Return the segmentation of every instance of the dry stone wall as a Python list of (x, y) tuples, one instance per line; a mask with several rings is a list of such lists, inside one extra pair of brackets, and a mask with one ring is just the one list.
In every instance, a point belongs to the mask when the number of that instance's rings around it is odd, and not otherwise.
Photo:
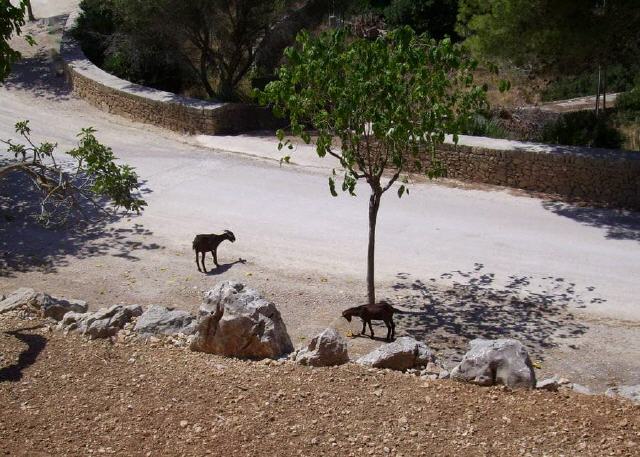
[(530, 145), (526, 143), (491, 141), (499, 146), (502, 142), (507, 146), (503, 149), (498, 149), (466, 144), (464, 136), (459, 145), (445, 144), (439, 148), (438, 157), (445, 165), (448, 177), (453, 179), (504, 186), (556, 195), (570, 201), (580, 201), (636, 210), (640, 210), (640, 153), (635, 152), (541, 145)]
[(213, 134), (234, 134), (248, 131), (273, 128), (279, 126), (282, 122), (274, 118), (267, 109), (254, 105), (235, 103), (216, 103), (182, 97), (172, 93), (156, 90), (126, 81), (105, 72), (91, 63), (83, 53), (79, 44), (70, 34), (70, 30), (76, 23), (78, 11), (70, 15), (66, 23), (60, 53), (64, 63), (67, 77), (73, 88), (73, 92), (91, 104), (105, 111), (139, 121), (181, 132)]

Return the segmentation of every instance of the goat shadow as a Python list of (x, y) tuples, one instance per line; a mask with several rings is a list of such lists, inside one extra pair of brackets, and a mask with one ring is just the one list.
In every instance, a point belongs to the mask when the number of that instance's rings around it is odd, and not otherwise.
[[(601, 302), (605, 300), (594, 296), (594, 287), (587, 287), (579, 292), (576, 284), (554, 277), (534, 278), (530, 276), (510, 276), (504, 284), (498, 285), (494, 274), (485, 272), (482, 264), (476, 263), (472, 271), (454, 271), (442, 274), (439, 279), (431, 278), (427, 281), (413, 278), (407, 273), (397, 274), (398, 281), (393, 287), (397, 294), (392, 301), (394, 306), (410, 312), (395, 315), (397, 326), (396, 335), (408, 335), (425, 342), (454, 360), (458, 360), (468, 349), (468, 341), (477, 338), (495, 339), (500, 338), (514, 338), (520, 340), (536, 358), (544, 360), (544, 353), (562, 342), (570, 345), (572, 340), (584, 334), (588, 328), (584, 323), (578, 321), (569, 308), (583, 307), (586, 302)], [(452, 281), (452, 287), (441, 287), (440, 281)]]
[(45, 347), (47, 343), (47, 339), (40, 335), (27, 333), (23, 332), (40, 328), (40, 326), (28, 328), (5, 332), (3, 332), (7, 335), (13, 336), (27, 345), (27, 348), (20, 353), (17, 362), (9, 366), (0, 369), (0, 382), (17, 382), (21, 380), (23, 376), (23, 370), (35, 363), (39, 355)]
[(248, 260), (240, 258), (233, 262), (222, 264), (206, 272), (206, 276), (215, 276), (223, 274), (232, 268), (235, 264), (246, 264)]

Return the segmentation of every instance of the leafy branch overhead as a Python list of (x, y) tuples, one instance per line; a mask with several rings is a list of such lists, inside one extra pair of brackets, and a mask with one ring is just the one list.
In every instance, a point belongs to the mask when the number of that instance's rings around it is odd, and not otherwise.
[[(272, 105), (276, 114), (289, 117), (291, 133), (307, 143), (312, 142), (308, 127), (314, 130), (314, 141), (319, 157), (330, 155), (337, 159), (344, 170), (342, 190), (353, 194), (358, 180), (363, 179), (383, 193), (404, 173), (410, 171), (423, 171), (432, 178), (443, 175), (445, 171), (435, 155), (436, 146), (444, 142), (446, 134), (459, 132), (477, 110), (485, 105), (485, 90), (473, 84), (472, 72), (476, 63), (467, 58), (463, 50), (448, 39), (438, 42), (416, 34), (408, 28), (403, 27), (373, 41), (351, 37), (343, 30), (326, 33), (315, 39), (305, 32), (298, 36), (297, 45), (285, 51), (286, 63), (279, 71), (279, 80), (272, 82), (258, 95), (261, 102)], [(292, 147), (281, 130), (278, 134), (282, 146)], [(380, 184), (384, 173), (391, 175), (385, 183)], [(333, 176), (330, 185), (334, 195)]]
[(15, 160), (0, 168), (0, 180), (14, 173), (21, 173), (29, 178), (39, 193), (40, 219), (44, 225), (63, 225), (75, 211), (85, 219), (90, 219), (84, 208), (87, 203), (100, 212), (107, 213), (100, 199), (106, 198), (111, 202), (113, 207), (139, 212), (146, 206), (146, 202), (138, 196), (139, 183), (137, 175), (131, 166), (115, 164), (116, 158), (110, 148), (100, 143), (94, 135), (95, 131), (92, 127), (82, 129), (78, 136), (78, 146), (66, 153), (70, 159), (62, 161), (56, 158), (57, 144), (46, 142), (35, 144), (31, 138), (31, 131), (28, 121), (22, 121), (15, 125), (16, 132), (24, 139), (23, 143), (17, 143), (11, 140), (0, 140), (8, 146), (8, 151), (13, 154)]

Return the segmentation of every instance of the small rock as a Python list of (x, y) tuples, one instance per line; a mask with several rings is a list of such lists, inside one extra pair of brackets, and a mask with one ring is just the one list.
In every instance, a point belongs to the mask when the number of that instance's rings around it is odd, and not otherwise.
[(571, 384), (571, 389), (575, 392), (586, 395), (593, 395), (593, 393), (588, 387), (575, 383)]
[(347, 342), (337, 330), (333, 328), (327, 328), (322, 332), (311, 340), (308, 346), (297, 352), (295, 359), (296, 363), (317, 367), (341, 365), (349, 361), (347, 349)]
[(526, 349), (518, 340), (508, 339), (489, 340), (481, 339), (475, 339), (470, 342), (471, 349), (465, 355), (459, 365), (455, 367), (451, 373), (451, 379), (486, 386), (501, 384), (511, 388), (532, 388), (536, 386), (535, 373)]
[(187, 420), (181, 420), (179, 424), (181, 428), (183, 428), (187, 427), (189, 423), (188, 422)]
[(627, 399), (631, 401), (636, 404), (640, 405), (640, 385), (635, 385), (631, 386), (623, 386), (613, 387), (607, 390), (605, 394), (611, 397), (619, 397)]
[(545, 379), (541, 381), (538, 381), (536, 385), (536, 389), (541, 390), (553, 391), (554, 392), (559, 390), (560, 384), (558, 381), (558, 378), (554, 377), (552, 378)]
[(435, 362), (435, 357), (429, 346), (410, 337), (401, 337), (389, 344), (384, 344), (373, 351), (357, 360), (358, 364), (375, 368), (383, 368), (402, 371), (413, 368), (417, 368), (425, 366), (430, 362)]

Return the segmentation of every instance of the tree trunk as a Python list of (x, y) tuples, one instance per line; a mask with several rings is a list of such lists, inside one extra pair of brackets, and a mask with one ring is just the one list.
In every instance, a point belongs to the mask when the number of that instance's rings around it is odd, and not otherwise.
[(200, 76), (201, 82), (209, 97), (214, 99), (215, 93), (209, 82), (208, 68), (207, 63), (207, 57), (205, 52), (202, 52), (200, 62)]
[(36, 19), (33, 13), (31, 2), (32, 1), (28, 0), (26, 1), (26, 5), (28, 14), (28, 20), (31, 21), (35, 21)]
[(601, 68), (599, 65), (598, 67), (597, 92), (596, 99), (595, 112), (596, 118), (599, 117), (600, 100), (601, 88)]
[(606, 116), (606, 108), (607, 110), (606, 101), (607, 79), (607, 70), (606, 65), (603, 71), (603, 115)]
[(375, 265), (375, 237), (377, 218), (382, 193), (381, 189), (373, 189), (370, 197), (369, 210), (369, 234), (367, 264), (367, 283), (368, 301), (371, 305), (375, 304), (375, 283), (374, 279)]

